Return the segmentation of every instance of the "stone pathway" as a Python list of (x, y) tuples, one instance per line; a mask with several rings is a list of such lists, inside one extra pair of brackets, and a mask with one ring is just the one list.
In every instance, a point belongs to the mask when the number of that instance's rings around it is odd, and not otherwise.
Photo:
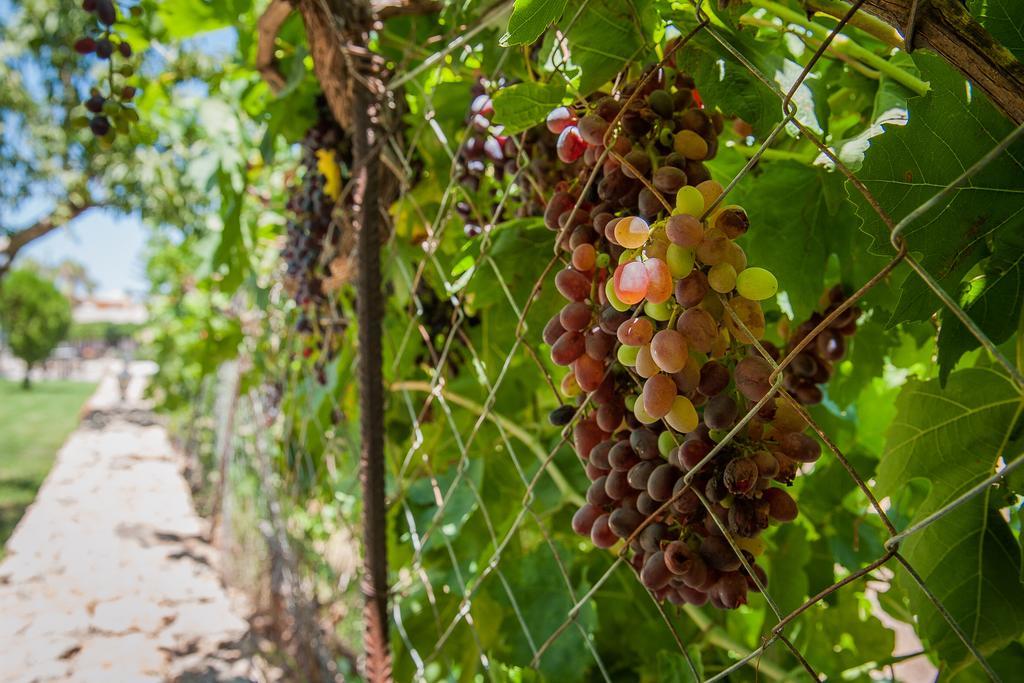
[(217, 575), (215, 551), (201, 539), (205, 526), (195, 512), (187, 485), (181, 474), (183, 459), (139, 399), (144, 381), (140, 364), (134, 366), (128, 403), (121, 403), (115, 376), (106, 376), (83, 413), (86, 418), (63, 446), (46, 481), (7, 544), (7, 554), (0, 566), (0, 678), (6, 683), (55, 682), (147, 683), (151, 681), (237, 682), (265, 680), (244, 653), (250, 649), (247, 624), (230, 601)]

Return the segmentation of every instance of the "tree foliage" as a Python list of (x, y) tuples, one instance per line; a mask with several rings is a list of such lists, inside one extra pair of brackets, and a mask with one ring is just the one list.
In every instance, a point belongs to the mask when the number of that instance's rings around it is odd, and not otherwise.
[(54, 284), (30, 270), (23, 269), (12, 272), (0, 288), (0, 325), (3, 329), (7, 344), (14, 355), (27, 364), (25, 387), (29, 382), (28, 373), (33, 366), (46, 359), (57, 345), (66, 337), (71, 323), (71, 304)]

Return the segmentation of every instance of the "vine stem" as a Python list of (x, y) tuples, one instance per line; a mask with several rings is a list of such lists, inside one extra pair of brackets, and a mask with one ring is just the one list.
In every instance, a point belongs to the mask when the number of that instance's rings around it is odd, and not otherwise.
[[(917, 77), (871, 51), (859, 45), (847, 36), (837, 35), (831, 46), (835, 51), (843, 53), (888, 76), (918, 95), (925, 95), (930, 89), (929, 83)], [(749, 0), (752, 6), (764, 9), (785, 21), (806, 28), (816, 39), (823, 40), (828, 37), (830, 30), (821, 24), (809, 20), (802, 14), (772, 0)]]
[[(813, 149), (812, 153), (797, 151), (770, 149), (770, 148), (763, 151), (759, 158), (767, 160), (792, 161), (808, 165), (811, 165), (817, 156), (817, 151)], [(757, 152), (757, 148), (743, 145), (734, 145), (727, 147), (748, 159), (753, 157)]]
[[(470, 399), (445, 389), (434, 387), (426, 381), (401, 381), (390, 384), (391, 391), (403, 390), (430, 393), (439, 391), (444, 399), (471, 412), (478, 417), (482, 415), (506, 431), (528, 447), (542, 465), (548, 461), (548, 455), (538, 441), (528, 432), (507, 418), (493, 411), (485, 411), (483, 407)], [(546, 468), (550, 476), (565, 499), (580, 507), (587, 501), (574, 490), (560, 470), (553, 462), (548, 462)]]
[[(877, 71), (870, 68), (845, 53), (836, 51), (833, 46), (829, 45), (826, 51), (829, 56), (844, 62), (851, 68), (873, 80), (878, 80), (880, 75)], [(775, 22), (765, 19), (744, 14), (740, 19), (741, 24), (777, 30), (778, 26)], [(820, 48), (822, 42), (810, 36), (805, 33), (786, 28), (786, 34), (795, 36), (810, 48), (816, 50)]]
[[(904, 42), (897, 31), (891, 26), (873, 15), (863, 12), (857, 12), (848, 23), (894, 48), (904, 48)], [(826, 15), (838, 20), (846, 16), (851, 8), (850, 3), (839, 0), (804, 0), (803, 4), (807, 10)]]

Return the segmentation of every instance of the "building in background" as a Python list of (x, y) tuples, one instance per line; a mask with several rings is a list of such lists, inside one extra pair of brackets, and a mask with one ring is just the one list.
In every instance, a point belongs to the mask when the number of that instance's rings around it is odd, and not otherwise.
[(123, 291), (114, 290), (110, 292), (91, 294), (76, 299), (73, 307), (72, 316), (74, 323), (78, 325), (90, 325), (101, 324), (138, 326), (146, 321), (146, 307), (141, 303), (134, 300)]

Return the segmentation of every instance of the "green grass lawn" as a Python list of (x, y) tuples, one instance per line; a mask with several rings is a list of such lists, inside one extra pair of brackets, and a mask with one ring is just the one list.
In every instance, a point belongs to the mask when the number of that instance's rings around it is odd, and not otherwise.
[(3, 546), (49, 471), (59, 448), (78, 423), (80, 409), (95, 387), (92, 383), (57, 381), (35, 382), (30, 390), (23, 390), (18, 382), (0, 380), (0, 556)]

